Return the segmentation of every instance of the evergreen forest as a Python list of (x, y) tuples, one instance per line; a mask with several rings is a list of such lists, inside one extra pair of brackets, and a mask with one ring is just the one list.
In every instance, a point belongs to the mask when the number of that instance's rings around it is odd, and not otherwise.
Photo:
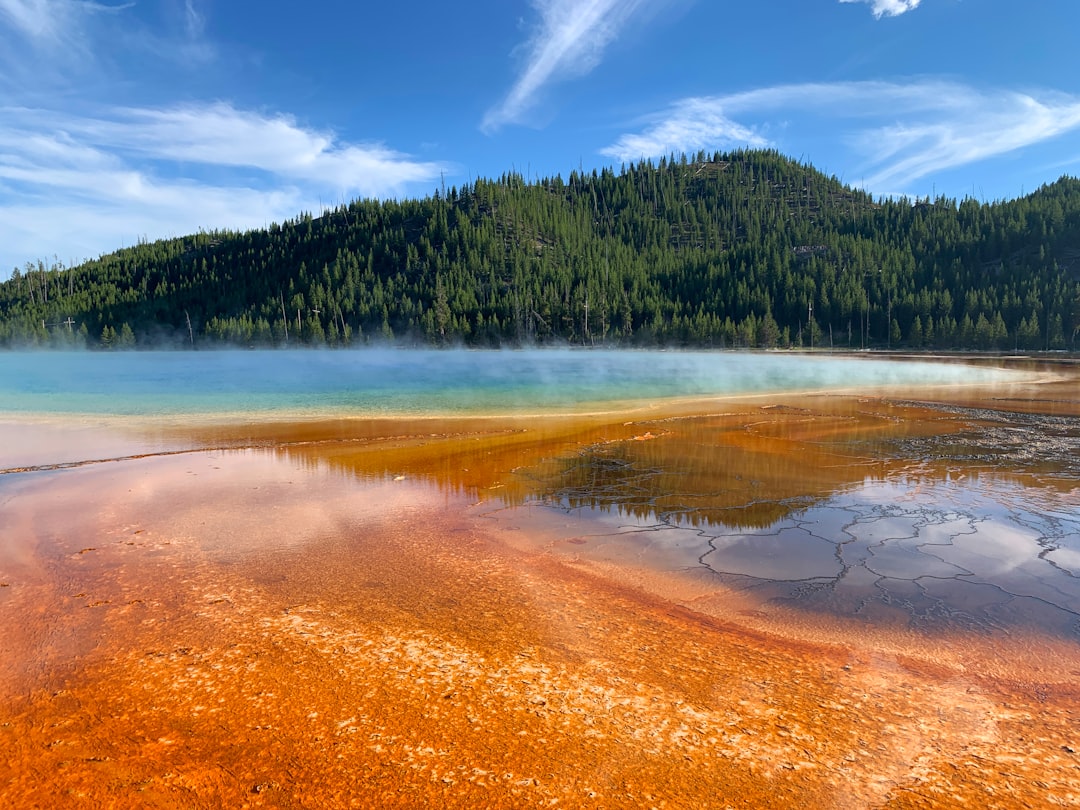
[(1076, 350), (1080, 334), (1080, 179), (1066, 177), (1013, 201), (876, 199), (772, 150), (664, 158), (611, 169), (530, 180), (517, 173), (440, 190), (423, 199), (363, 200), (248, 232), (214, 231), (135, 245), (75, 266), (39, 261), (17, 270), (0, 287), (0, 346), (69, 348), (354, 346), (387, 340), (418, 345), (516, 346), (537, 344), (738, 348)]

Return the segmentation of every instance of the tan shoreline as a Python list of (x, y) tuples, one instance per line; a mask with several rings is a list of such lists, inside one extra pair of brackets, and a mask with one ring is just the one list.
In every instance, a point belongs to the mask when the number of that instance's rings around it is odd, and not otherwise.
[[(780, 501), (796, 492), (831, 492), (867, 474), (890, 476), (912, 462), (864, 458), (861, 444), (898, 431), (914, 435), (954, 430), (955, 422), (912, 405), (831, 395), (722, 403), (701, 417), (700, 403), (612, 417), (427, 422), (402, 430), (400, 423), (196, 426), (127, 440), (186, 452), (0, 478), (0, 648), (0, 738), (9, 761), (0, 764), (0, 801), (11, 807), (583, 807), (1057, 807), (1080, 803), (1080, 644), (1048, 634), (923, 633), (777, 609), (751, 596), (620, 560), (590, 558), (573, 542), (592, 527), (589, 518), (536, 506), (532, 487), (546, 462), (591, 447), (618, 447), (643, 464), (678, 456), (694, 471), (679, 485), (721, 507), (727, 472), (691, 459), (702, 436), (736, 457)], [(955, 401), (992, 407), (990, 400), (953, 392)], [(1050, 396), (1024, 400), (1071, 398), (1059, 385)]]

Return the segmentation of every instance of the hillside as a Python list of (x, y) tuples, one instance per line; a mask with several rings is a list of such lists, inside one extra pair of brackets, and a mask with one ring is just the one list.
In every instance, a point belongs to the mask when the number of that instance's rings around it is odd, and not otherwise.
[(876, 200), (772, 151), (742, 151), (627, 166), (621, 169), (528, 181), (514, 173), (406, 201), (357, 201), (315, 218), (309, 215), (266, 229), (241, 233), (218, 231), (137, 245), (74, 267), (30, 265), (0, 285), (0, 345), (99, 346), (196, 345), (355, 345), (383, 338), (429, 344), (505, 345), (558, 342), (593, 345), (909, 347), (999, 349), (1075, 349), (1080, 331), (1080, 180), (1067, 177), (1013, 202)]

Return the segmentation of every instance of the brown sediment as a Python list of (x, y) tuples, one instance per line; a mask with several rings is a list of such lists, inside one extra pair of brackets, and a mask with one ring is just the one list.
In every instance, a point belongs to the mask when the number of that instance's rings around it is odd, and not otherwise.
[[(988, 469), (980, 460), (904, 455), (905, 443), (966, 432), (972, 419), (910, 402), (842, 397), (796, 397), (618, 417), (318, 423), (188, 428), (169, 437), (170, 446), (190, 452), (0, 477), (0, 746), (0, 800), (5, 806), (136, 807), (1064, 807), (1080, 803), (1080, 645), (1052, 633), (915, 632), (903, 622), (874, 622), (790, 609), (757, 595), (618, 555), (590, 555), (597, 524), (584, 506), (648, 515), (669, 510), (756, 527), (865, 479), (905, 474), (930, 478)], [(1044, 470), (994, 470), (1029, 483)]]

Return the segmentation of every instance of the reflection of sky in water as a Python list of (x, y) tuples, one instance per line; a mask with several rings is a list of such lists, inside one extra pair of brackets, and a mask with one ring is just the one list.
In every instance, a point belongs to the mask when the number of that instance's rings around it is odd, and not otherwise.
[(1045, 558), (1059, 568), (1065, 573), (1074, 577), (1080, 578), (1080, 549), (1072, 548), (1060, 548), (1047, 553)]
[(1080, 628), (1080, 511), (1075, 508), (1077, 494), (1040, 491), (985, 476), (957, 481), (871, 481), (783, 519), (767, 529), (741, 530), (714, 525), (692, 525), (687, 517), (658, 519), (653, 524), (634, 524), (628, 516), (593, 510), (596, 520), (610, 528), (588, 539), (591, 549), (575, 548), (575, 553), (633, 560), (649, 567), (699, 573), (705, 570), (729, 586), (756, 591), (800, 607), (858, 614), (881, 608), (904, 611), (916, 625), (947, 621), (987, 629), (1030, 621), (1075, 634)]
[(789, 354), (765, 354), (558, 350), (489, 351), (380, 350), (294, 351), (11, 353), (0, 354), (0, 412), (85, 413), (139, 415), (224, 413), (353, 414), (410, 414), (550, 410), (612, 401), (865, 386), (996, 382), (1016, 378), (1012, 372), (963, 364), (817, 357)]

